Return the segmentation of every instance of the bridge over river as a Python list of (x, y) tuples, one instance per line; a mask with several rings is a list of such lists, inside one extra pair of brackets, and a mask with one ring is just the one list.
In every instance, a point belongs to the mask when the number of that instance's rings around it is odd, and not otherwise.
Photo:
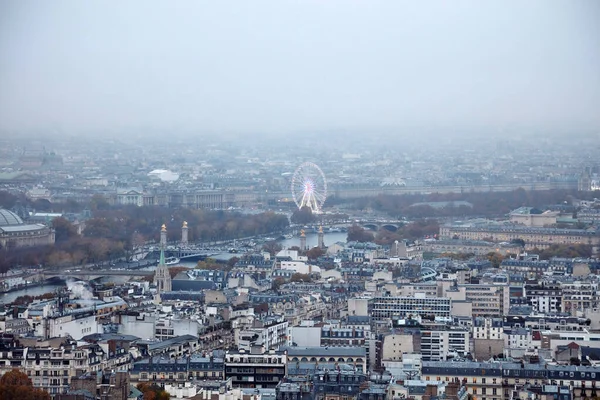
[(43, 275), (44, 280), (57, 280), (55, 279), (65, 280), (69, 278), (75, 278), (83, 280), (94, 280), (99, 278), (108, 277), (126, 276), (133, 277), (147, 277), (153, 275), (155, 271), (141, 270), (80, 270), (82, 271), (59, 272), (45, 272)]

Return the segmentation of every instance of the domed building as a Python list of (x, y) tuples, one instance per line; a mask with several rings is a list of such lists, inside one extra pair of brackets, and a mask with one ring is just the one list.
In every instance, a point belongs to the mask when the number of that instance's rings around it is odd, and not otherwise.
[(54, 231), (49, 227), (43, 224), (29, 224), (24, 222), (18, 215), (11, 211), (4, 209), (0, 209), (0, 249), (7, 249), (23, 247), (27, 247), (53, 244), (55, 240)]

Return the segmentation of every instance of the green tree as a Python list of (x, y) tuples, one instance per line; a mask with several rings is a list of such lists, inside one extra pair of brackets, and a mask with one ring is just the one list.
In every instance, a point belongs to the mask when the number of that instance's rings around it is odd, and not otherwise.
[(38, 388), (34, 388), (32, 382), (26, 374), (14, 368), (13, 370), (6, 373), (0, 378), (0, 399), (29, 400), (50, 400), (50, 396), (48, 392)]

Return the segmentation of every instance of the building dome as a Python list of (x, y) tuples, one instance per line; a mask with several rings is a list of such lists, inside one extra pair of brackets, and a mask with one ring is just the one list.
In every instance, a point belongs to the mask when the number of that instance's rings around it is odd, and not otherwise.
[(9, 226), (20, 225), (24, 224), (23, 220), (16, 214), (14, 212), (4, 209), (0, 209), (0, 227), (5, 226)]

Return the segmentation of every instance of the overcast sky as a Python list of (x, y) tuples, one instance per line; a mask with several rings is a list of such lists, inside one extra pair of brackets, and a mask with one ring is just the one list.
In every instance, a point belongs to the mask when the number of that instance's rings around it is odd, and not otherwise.
[(301, 130), (414, 126), (499, 127), (503, 126), (600, 128), (600, 1), (540, 1), (532, 0), (498, 1), (302, 0), (120, 1), (0, 0), (0, 130), (31, 129), (63, 131), (81, 131), (146, 127), (206, 131), (286, 133)]

